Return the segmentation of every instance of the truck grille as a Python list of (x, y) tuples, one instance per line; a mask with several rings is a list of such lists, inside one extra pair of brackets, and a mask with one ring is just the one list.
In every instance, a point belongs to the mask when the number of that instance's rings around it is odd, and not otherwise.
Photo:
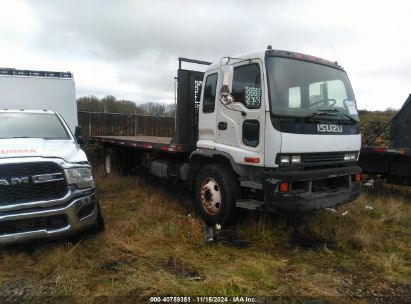
[(344, 161), (344, 157), (345, 153), (343, 152), (333, 152), (329, 153), (315, 153), (303, 154), (303, 163), (308, 164), (313, 164), (333, 162), (339, 162)]
[[(0, 206), (30, 202), (57, 199), (63, 197), (67, 192), (67, 188), (65, 180), (45, 182), (43, 183), (32, 183), (31, 177), (35, 175), (60, 173), (64, 173), (62, 169), (56, 164), (52, 162), (40, 162), (38, 163), (30, 163), (12, 164), (0, 165)], [(28, 178), (28, 183), (22, 183), (12, 184), (6, 185), (5, 181), (9, 181), (14, 178)]]

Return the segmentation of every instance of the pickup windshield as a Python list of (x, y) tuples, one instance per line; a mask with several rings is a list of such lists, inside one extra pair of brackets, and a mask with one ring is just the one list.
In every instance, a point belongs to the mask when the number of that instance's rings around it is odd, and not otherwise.
[(41, 113), (0, 113), (0, 139), (13, 138), (32, 138), (55, 139), (70, 139), (70, 137), (59, 118), (55, 114)]
[(328, 119), (353, 121), (353, 119), (358, 120), (358, 115), (354, 95), (347, 76), (345, 72), (336, 68), (314, 63), (292, 59), (276, 57), (267, 57), (267, 69), (269, 85), (271, 114), (279, 116), (296, 117), (312, 117), (320, 113), (321, 117), (325, 117)]

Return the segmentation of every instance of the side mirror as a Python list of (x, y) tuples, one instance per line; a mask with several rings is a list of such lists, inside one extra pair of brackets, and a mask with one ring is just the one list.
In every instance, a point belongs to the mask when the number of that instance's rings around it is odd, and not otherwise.
[(221, 81), (220, 94), (223, 98), (223, 96), (228, 96), (230, 95), (232, 91), (233, 73), (233, 69), (232, 65), (226, 64), (222, 66), (221, 67)]
[(76, 126), (75, 128), (74, 137), (76, 138), (80, 136), (81, 136), (81, 128), (80, 126)]
[(75, 129), (74, 136), (78, 144), (84, 144), (84, 140), (81, 136), (81, 128), (80, 126), (76, 126)]

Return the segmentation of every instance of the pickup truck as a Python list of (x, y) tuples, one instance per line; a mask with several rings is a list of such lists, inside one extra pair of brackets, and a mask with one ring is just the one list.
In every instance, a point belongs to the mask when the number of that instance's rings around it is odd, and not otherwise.
[[(94, 182), (91, 172), (91, 167), (84, 152), (78, 144), (82, 141), (78, 127), (72, 131), (65, 119), (75, 124), (77, 119), (69, 113), (76, 113), (73, 77), (56, 77), (57, 73), (47, 76), (38, 75), (19, 75), (17, 70), (8, 69), (0, 77), (0, 158), (0, 245), (43, 238), (61, 238), (95, 226), (100, 230), (105, 227), (96, 196)], [(48, 106), (58, 107), (58, 103), (65, 103), (60, 109), (66, 108), (67, 118), (52, 110), (46, 110)], [(40, 108), (33, 110), (27, 110), (22, 107), (31, 102), (30, 108)], [(39, 101), (33, 105), (33, 99)], [(38, 85), (33, 85), (33, 81)]]

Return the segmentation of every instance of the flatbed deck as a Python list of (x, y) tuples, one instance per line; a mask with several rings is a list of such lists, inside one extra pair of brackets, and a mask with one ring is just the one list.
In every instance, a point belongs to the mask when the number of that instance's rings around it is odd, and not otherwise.
[(93, 142), (106, 143), (120, 146), (124, 146), (139, 149), (161, 151), (171, 153), (180, 153), (189, 152), (193, 151), (195, 147), (190, 145), (172, 144), (172, 137), (144, 136), (94, 136), (89, 139)]
[(366, 146), (361, 148), (361, 151), (359, 159), (359, 163), (362, 168), (364, 173), (381, 175), (387, 178), (391, 183), (400, 184), (411, 184), (411, 149), (407, 148), (390, 148)]

